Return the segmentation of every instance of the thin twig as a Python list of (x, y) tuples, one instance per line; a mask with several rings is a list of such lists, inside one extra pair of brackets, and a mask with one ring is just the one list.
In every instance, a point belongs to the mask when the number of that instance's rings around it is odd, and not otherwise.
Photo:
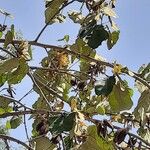
[(66, 150), (65, 144), (62, 134), (60, 134), (60, 138), (62, 142), (62, 144), (63, 150)]
[(55, 96), (63, 101), (65, 101), (65, 99), (54, 90), (39, 80), (40, 79), (35, 78), (36, 81), (49, 91), (50, 93), (51, 94)]
[(24, 96), (19, 99), (19, 102), (27, 96), (33, 91), (33, 88), (31, 88)]
[(12, 102), (18, 103), (20, 106), (30, 110), (32, 110), (32, 108), (26, 106), (20, 102), (18, 102), (20, 101), (13, 98), (7, 96), (1, 95), (0, 97), (6, 99), (8, 99)]
[[(30, 141), (27, 128), (26, 119), (26, 115), (24, 113), (23, 117), (24, 115), (23, 119), (24, 117), (24, 122), (23, 120), (25, 130), (26, 136), (28, 140), (30, 146), (30, 144), (29, 139)], [(24, 111), (25, 111), (25, 110), (24, 109)]]
[(67, 6), (75, 1), (76, 0), (73, 0), (69, 2), (62, 6), (54, 15), (45, 25), (41, 30), (38, 35), (35, 39), (34, 41), (37, 42), (42, 34), (49, 24), (55, 17), (58, 13), (59, 15), (59, 12)]
[[(132, 133), (128, 131), (127, 134), (130, 136), (134, 137), (144, 143), (145, 145), (150, 147), (150, 143), (149, 143), (139, 136)], [(87, 117), (86, 116), (86, 120), (87, 120), (95, 124), (96, 124), (103, 121), (95, 119)], [(119, 130), (117, 129), (121, 129), (122, 128), (114, 125), (113, 124), (113, 128)]]
[(1, 50), (6, 53), (12, 56), (12, 57), (16, 57), (14, 54), (7, 50), (1, 47), (0, 46), (0, 50)]
[(9, 140), (17, 143), (23, 146), (29, 150), (33, 150), (33, 148), (29, 146), (25, 143), (13, 137), (1, 134), (0, 133), (0, 138), (5, 140)]
[(74, 71), (78, 72), (82, 74), (84, 74), (90, 78), (90, 80), (92, 76), (90, 76), (84, 72), (82, 72), (75, 70), (68, 70), (58, 69), (47, 67), (40, 67), (34, 66), (30, 66), (30, 67), (33, 71), (34, 69), (45, 70), (52, 71), (63, 74), (66, 74), (79, 79), (80, 81), (80, 76), (70, 73), (69, 71)]
[(10, 147), (7, 140), (5, 138), (4, 140), (6, 147), (5, 146), (6, 150), (10, 150)]
[(39, 109), (37, 110), (31, 110), (21, 111), (11, 112), (7, 112), (3, 114), (0, 115), (0, 118), (6, 118), (12, 116), (17, 116), (31, 114), (38, 114), (36, 115), (41, 114), (48, 114), (57, 115), (65, 113), (63, 112), (50, 111), (43, 109)]
[(51, 106), (49, 101), (48, 100), (40, 87), (33, 76), (31, 72), (28, 73), (28, 74), (31, 79), (35, 85), (39, 90), (43, 97), (50, 110), (53, 110)]

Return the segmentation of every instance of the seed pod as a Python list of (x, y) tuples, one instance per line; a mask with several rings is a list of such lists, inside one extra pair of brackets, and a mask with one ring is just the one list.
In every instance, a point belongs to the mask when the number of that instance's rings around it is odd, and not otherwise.
[(114, 135), (114, 140), (113, 141), (118, 144), (122, 143), (124, 140), (127, 134), (128, 129), (126, 128), (121, 129), (117, 130), (117, 131)]
[(79, 90), (83, 90), (86, 85), (85, 82), (79, 82), (77, 86)]
[(39, 134), (40, 135), (46, 134), (48, 132), (47, 129), (46, 123), (43, 121), (42, 121), (36, 126), (36, 130)]
[(113, 130), (113, 126), (111, 122), (112, 121), (109, 121), (105, 119), (104, 121), (103, 119), (104, 126), (106, 126)]
[(73, 77), (70, 81), (70, 84), (73, 86), (77, 85), (77, 80), (74, 78)]

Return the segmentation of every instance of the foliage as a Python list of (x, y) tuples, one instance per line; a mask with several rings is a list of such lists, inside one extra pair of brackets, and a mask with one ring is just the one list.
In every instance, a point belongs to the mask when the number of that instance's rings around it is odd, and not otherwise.
[[(132, 72), (128, 68), (116, 63), (110, 63), (104, 58), (97, 54), (97, 48), (105, 43), (110, 51), (118, 41), (120, 33), (119, 29), (114, 21), (117, 16), (115, 12), (115, 0), (77, 0), (81, 5), (80, 11), (70, 11), (66, 16), (67, 6), (75, 2), (75, 0), (45, 0), (45, 25), (36, 38), (32, 41), (24, 40), (18, 36), (14, 25), (9, 26), (0, 24), (0, 50), (7, 54), (7, 58), (0, 54), (0, 85), (2, 93), (0, 97), (0, 118), (6, 118), (6, 128), (9, 130), (16, 129), (23, 123), (27, 136), (28, 144), (12, 137), (4, 136), (4, 133), (0, 133), (0, 138), (7, 142), (11, 140), (23, 146), (27, 149), (43, 150), (52, 149), (56, 149), (73, 150), (77, 149), (82, 150), (103, 150), (126, 149), (150, 149), (150, 83), (150, 64), (141, 67), (137, 73)], [(75, 41), (70, 44), (69, 35), (65, 35), (57, 41), (64, 41), (65, 45), (59, 46), (39, 43), (39, 39), (45, 28), (49, 25), (53, 26), (54, 23), (62, 23), (67, 18), (80, 25), (80, 29)], [(135, 85), (141, 94), (135, 109), (130, 113), (133, 103), (132, 99), (133, 91), (128, 85), (128, 82), (121, 75), (131, 76), (135, 81)], [(47, 54), (41, 61), (39, 66), (32, 66), (30, 62), (32, 58), (36, 60), (36, 57), (32, 53), (33, 46), (40, 47), (46, 50)], [(29, 80), (32, 81), (32, 89), (18, 100), (14, 90), (16, 86), (23, 85), (23, 81), (30, 83)], [(27, 105), (28, 103), (24, 105), (21, 100), (30, 95), (31, 91), (37, 94), (38, 98), (32, 102), (32, 107)], [(28, 123), (24, 118), (29, 114), (32, 121), (32, 134), (30, 139), (27, 130)], [(0, 12), (6, 17), (11, 16), (10, 14), (0, 9)], [(137, 129), (136, 135), (130, 132), (133, 128)], [(121, 129), (119, 124), (124, 125)], [(106, 117), (108, 119), (101, 119)]]

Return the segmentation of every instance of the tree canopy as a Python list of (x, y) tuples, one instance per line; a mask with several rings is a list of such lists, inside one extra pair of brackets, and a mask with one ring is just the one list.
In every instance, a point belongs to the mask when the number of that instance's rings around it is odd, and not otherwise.
[[(29, 150), (51, 150), (55, 149), (70, 150), (116, 150), (129, 150), (150, 149), (150, 63), (141, 66), (137, 72), (131, 71), (128, 67), (116, 62), (109, 62), (104, 58), (98, 54), (97, 50), (102, 44), (106, 44), (109, 51), (118, 41), (120, 34), (120, 30), (115, 22), (117, 15), (115, 11), (116, 4), (116, 0), (45, 0), (45, 25), (33, 40), (25, 40), (22, 35), (18, 34), (15, 24), (9, 26), (5, 23), (5, 19), (9, 19), (13, 16), (0, 8), (0, 13), (5, 16), (4, 23), (0, 23), (0, 117), (4, 125), (0, 131), (0, 138), (3, 142), (2, 144), (7, 150), (11, 150), (10, 141), (14, 142)], [(48, 26), (50, 27), (57, 23), (62, 23), (67, 19), (80, 26), (76, 39), (73, 43), (69, 42), (70, 38), (67, 34), (57, 40), (61, 42), (58, 46), (51, 43), (44, 43), (40, 42), (40, 37)], [(129, 85), (130, 79), (126, 81), (124, 77), (129, 77), (135, 82), (135, 86), (141, 94), (135, 109), (131, 109), (133, 105), (132, 97), (135, 91)], [(38, 61), (36, 57), (33, 53), (33, 48), (42, 48), (46, 54), (41, 61), (40, 65), (34, 66), (30, 63), (32, 59)], [(8, 134), (11, 129), (16, 130), (20, 125), (24, 126), (26, 141), (15, 138)], [(21, 92), (22, 97), (19, 99), (16, 98), (15, 87), (19, 85), (24, 86), (24, 80), (33, 87), (27, 93)], [(29, 98), (31, 93), (36, 93), (35, 100), (32, 101), (32, 105), (28, 105), (28, 101), (22, 102), (28, 95)], [(69, 5), (74, 5), (77, 1), (81, 6), (77, 11), (70, 11), (67, 9)], [(27, 118), (32, 122), (32, 135), (29, 134), (28, 128), (29, 124)]]

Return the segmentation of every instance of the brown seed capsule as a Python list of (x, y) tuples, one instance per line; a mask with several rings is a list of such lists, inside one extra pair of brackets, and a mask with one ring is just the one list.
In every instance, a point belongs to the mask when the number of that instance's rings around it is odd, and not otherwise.
[(128, 132), (127, 128), (122, 128), (124, 129), (118, 129), (116, 133), (114, 135), (114, 140), (113, 141), (118, 144), (119, 144), (124, 141), (125, 138), (127, 134), (127, 130)]
[(74, 78), (73, 77), (70, 81), (70, 83), (73, 87), (74, 86), (77, 84), (77, 80)]

